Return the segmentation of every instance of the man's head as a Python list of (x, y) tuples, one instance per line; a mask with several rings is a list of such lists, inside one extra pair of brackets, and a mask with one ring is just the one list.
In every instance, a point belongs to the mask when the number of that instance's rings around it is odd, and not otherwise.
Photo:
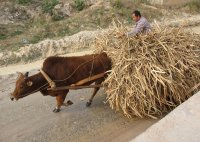
[(141, 15), (140, 11), (136, 10), (134, 11), (133, 11), (132, 15), (132, 19), (137, 22), (138, 21), (140, 20), (141, 16)]

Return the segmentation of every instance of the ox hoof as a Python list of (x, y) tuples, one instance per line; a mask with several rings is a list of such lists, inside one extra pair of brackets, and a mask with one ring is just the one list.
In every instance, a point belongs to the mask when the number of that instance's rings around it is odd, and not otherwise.
[(60, 109), (58, 108), (56, 108), (52, 111), (55, 113), (60, 112)]
[(68, 100), (67, 103), (68, 105), (72, 105), (74, 103), (70, 100)]
[(87, 107), (91, 106), (91, 102), (87, 102), (86, 104), (86, 108)]

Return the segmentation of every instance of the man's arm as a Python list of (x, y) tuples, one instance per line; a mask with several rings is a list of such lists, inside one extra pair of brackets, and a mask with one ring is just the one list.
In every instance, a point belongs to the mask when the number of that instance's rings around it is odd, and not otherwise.
[(145, 25), (145, 22), (143, 21), (139, 22), (138, 22), (137, 26), (129, 32), (126, 34), (129, 36), (133, 36), (141, 32), (142, 32), (143, 29)]

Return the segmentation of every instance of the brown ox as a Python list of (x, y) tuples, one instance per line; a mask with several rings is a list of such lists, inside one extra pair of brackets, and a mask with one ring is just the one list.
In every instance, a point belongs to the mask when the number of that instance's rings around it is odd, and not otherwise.
[[(55, 82), (57, 87), (60, 86), (67, 86), (75, 83), (90, 76), (100, 74), (98, 73), (103, 73), (111, 69), (111, 61), (106, 54), (107, 53), (100, 53), (102, 54), (84, 55), (86, 56), (74, 57), (50, 57), (45, 60), (43, 64), (43, 71), (47, 73), (50, 78)], [(16, 86), (14, 91), (11, 95), (11, 100), (17, 99), (15, 100), (17, 100), (24, 97), (39, 91), (45, 96), (48, 95), (56, 97), (57, 103), (57, 107), (52, 111), (56, 112), (59, 112), (61, 107), (61, 106), (65, 106), (73, 104), (70, 100), (65, 103), (64, 102), (64, 101), (69, 90), (59, 91), (46, 90), (49, 85), (44, 77), (40, 72), (34, 75), (28, 77), (28, 71), (24, 76), (21, 72), (16, 82)], [(95, 88), (94, 87), (94, 92), (89, 100), (86, 105), (90, 106), (94, 97), (99, 89), (99, 87)], [(95, 82), (96, 85), (101, 84), (104, 79), (105, 78), (102, 78), (91, 81), (86, 84), (83, 85), (88, 85), (94, 82)]]

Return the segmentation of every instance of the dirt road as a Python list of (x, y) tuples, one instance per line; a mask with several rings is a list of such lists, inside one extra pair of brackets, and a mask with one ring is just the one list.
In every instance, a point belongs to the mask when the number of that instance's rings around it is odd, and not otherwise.
[[(91, 107), (86, 109), (85, 105), (86, 101), (90, 97), (92, 90), (88, 89), (72, 91), (68, 94), (67, 99), (73, 100), (74, 104), (67, 108), (62, 108), (62, 112), (55, 114), (52, 111), (55, 106), (55, 98), (49, 97), (50, 96), (44, 97), (39, 93), (34, 94), (16, 102), (11, 102), (8, 95), (14, 88), (14, 82), (16, 79), (16, 74), (12, 75), (5, 75), (19, 71), (35, 70), (31, 73), (37, 72), (37, 69), (41, 67), (42, 61), (37, 62), (25, 65), (19, 65), (1, 68), (0, 73), (0, 142), (95, 142), (126, 142), (135, 137), (157, 121), (158, 120), (146, 119), (128, 119), (121, 114), (114, 111), (106, 104), (104, 104), (105, 96), (102, 89), (95, 98)], [(200, 26), (186, 29), (191, 30), (197, 33), (200, 33)], [(77, 54), (81, 55), (82, 53)]]
[[(125, 117), (120, 113), (116, 113), (115, 111), (111, 110), (107, 104), (104, 104), (105, 99), (105, 95), (102, 89), (94, 99), (93, 105), (89, 108), (86, 108), (85, 105), (92, 92), (91, 88), (82, 90), (72, 91), (68, 94), (67, 99), (73, 100), (74, 104), (67, 108), (63, 107), (61, 112), (56, 114), (52, 112), (55, 106), (55, 98), (49, 96), (45, 97), (38, 93), (33, 94), (27, 97), (16, 102), (12, 102), (9, 98), (9, 94), (13, 89), (15, 85), (14, 82), (17, 78), (16, 71), (24, 71), (29, 69), (34, 70), (30, 72), (33, 74), (38, 71), (37, 70), (42, 62), (39, 61), (30, 65), (23, 65), (11, 66), (6, 68), (0, 69), (0, 113), (0, 142), (95, 142), (93, 141), (100, 142), (124, 142), (128, 141), (136, 136), (142, 132), (150, 126), (156, 122), (156, 120), (146, 119), (129, 119)], [(16, 73), (12, 75), (5, 75), (9, 73)]]

